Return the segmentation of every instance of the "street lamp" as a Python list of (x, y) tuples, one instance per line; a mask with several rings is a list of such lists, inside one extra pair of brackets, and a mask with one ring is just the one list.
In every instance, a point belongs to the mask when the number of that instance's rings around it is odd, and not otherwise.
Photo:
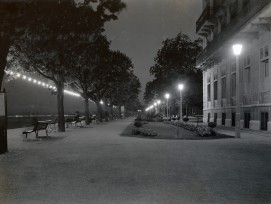
[(160, 112), (160, 107), (161, 101), (159, 100), (157, 100), (157, 108), (159, 114)]
[(165, 97), (167, 100), (167, 118), (169, 118), (169, 113), (168, 100), (170, 98), (170, 94), (166, 93), (165, 96)]
[(239, 55), (241, 54), (242, 50), (242, 44), (236, 44), (232, 46), (233, 52), (236, 57), (236, 119), (235, 136), (236, 138), (240, 138), (240, 89), (239, 85), (240, 81), (239, 74)]
[(182, 91), (184, 87), (184, 85), (183, 84), (179, 84), (178, 87), (178, 88), (180, 91), (180, 111), (179, 109), (180, 113), (180, 119), (182, 119)]
[(155, 113), (157, 113), (157, 103), (156, 102), (152, 105), (154, 105)]

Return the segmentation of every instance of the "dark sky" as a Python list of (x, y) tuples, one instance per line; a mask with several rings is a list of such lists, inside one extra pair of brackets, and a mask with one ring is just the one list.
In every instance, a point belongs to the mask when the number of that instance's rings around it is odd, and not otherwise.
[(126, 3), (127, 8), (119, 14), (119, 20), (107, 23), (106, 28), (106, 34), (112, 43), (111, 46), (112, 49), (117, 49), (126, 54), (131, 58), (134, 65), (134, 69), (135, 73), (139, 78), (142, 85), (140, 99), (142, 100), (146, 82), (150, 81), (152, 78), (149, 73), (149, 69), (154, 63), (154, 58), (158, 50), (161, 48), (163, 39), (175, 37), (180, 32), (188, 35), (193, 40), (198, 37), (195, 33), (196, 21), (200, 15), (202, 6), (202, 0), (122, 0)]

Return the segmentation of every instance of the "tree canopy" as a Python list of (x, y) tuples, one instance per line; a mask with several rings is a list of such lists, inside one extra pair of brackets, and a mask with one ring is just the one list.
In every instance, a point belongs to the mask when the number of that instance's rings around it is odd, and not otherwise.
[[(53, 81), (57, 88), (58, 110), (58, 123), (60, 131), (65, 131), (64, 110), (63, 102), (64, 98), (63, 93), (64, 86), (70, 81), (70, 67), (67, 66), (66, 61), (71, 58), (73, 53), (67, 52), (70, 47), (74, 45), (91, 42), (104, 31), (103, 25), (106, 21), (118, 19), (116, 14), (126, 6), (119, 0), (115, 1), (109, 0), (87, 1), (76, 3), (74, 1), (62, 0), (58, 1), (27, 1), (11, 4), (4, 4), (0, 6), (11, 6), (10, 10), (1, 10), (0, 15), (6, 18), (5, 21), (9, 22), (3, 29), (0, 41), (8, 38), (8, 43), (5, 47), (7, 51), (5, 55), (1, 55), (0, 57), (4, 63), (0, 65), (0, 71), (4, 72), (8, 51), (12, 50), (16, 61), (27, 71), (35, 71), (44, 77)], [(15, 19), (20, 17), (20, 26), (14, 19), (14, 24), (10, 19), (16, 10)], [(23, 5), (27, 10), (21, 11)], [(16, 31), (20, 31), (13, 35), (12, 31)], [(12, 35), (6, 35), (8, 31)], [(31, 14), (31, 18), (26, 18)]]
[[(162, 48), (158, 51), (156, 56), (154, 60), (155, 64), (150, 69), (150, 74), (154, 76), (154, 80), (147, 83), (144, 95), (144, 99), (146, 103), (150, 102), (154, 99), (163, 97), (164, 92), (174, 90), (176, 90), (177, 84), (181, 82), (185, 84), (185, 89), (184, 100), (189, 101), (190, 105), (195, 106), (202, 106), (202, 75), (200, 70), (196, 69), (196, 57), (201, 50), (201, 41), (199, 40), (191, 41), (187, 35), (180, 33), (174, 38), (170, 39), (166, 39), (162, 44)], [(177, 96), (180, 95), (175, 92), (173, 93)]]

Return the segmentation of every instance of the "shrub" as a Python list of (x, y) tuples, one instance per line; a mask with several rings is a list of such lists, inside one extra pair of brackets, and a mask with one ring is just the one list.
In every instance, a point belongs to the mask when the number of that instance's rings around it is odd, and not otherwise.
[(209, 122), (208, 125), (210, 128), (215, 128), (217, 126), (215, 122)]
[(132, 134), (134, 135), (138, 135), (141, 134), (139, 135), (150, 136), (157, 136), (157, 132), (149, 129), (141, 128), (135, 128), (132, 130)]
[(190, 120), (188, 119), (190, 118), (187, 117), (183, 118), (184, 123), (185, 122), (188, 122)]
[(170, 124), (172, 124), (176, 126), (177, 126), (181, 127), (190, 131), (196, 132), (199, 136), (203, 137), (212, 136), (216, 135), (215, 131), (212, 128), (208, 127), (197, 126), (195, 125), (182, 122), (178, 121), (175, 121)]
[(142, 127), (142, 123), (140, 121), (136, 121), (135, 123), (134, 121), (134, 126), (140, 128), (138, 127)]

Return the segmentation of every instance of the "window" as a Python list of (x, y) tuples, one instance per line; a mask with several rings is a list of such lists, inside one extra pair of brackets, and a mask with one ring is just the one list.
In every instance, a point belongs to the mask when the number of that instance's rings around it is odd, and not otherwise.
[(226, 121), (226, 113), (222, 113), (222, 125), (225, 125)]
[(245, 68), (244, 73), (245, 77), (244, 75), (244, 81), (247, 83), (251, 82), (250, 81), (250, 67), (246, 67), (248, 68)]
[(269, 76), (269, 60), (265, 60), (267, 61), (264, 61), (264, 76), (267, 77)]
[(217, 80), (217, 74), (218, 76), (217, 71), (216, 69), (213, 73), (213, 79), (214, 81)]
[(246, 55), (244, 58), (244, 66), (245, 68), (250, 66), (250, 55)]
[(217, 113), (214, 113), (214, 121), (217, 125)]
[(210, 113), (208, 113), (207, 123), (208, 122), (209, 124), (210, 120)]
[(211, 88), (209, 83), (207, 86), (207, 100), (210, 101), (211, 99)]
[(264, 56), (265, 58), (269, 56), (269, 49), (267, 44), (264, 48)]
[(260, 59), (261, 61), (264, 60), (269, 57), (269, 47), (270, 46), (266, 45), (261, 48), (260, 49)]
[(226, 77), (223, 77), (222, 80), (222, 98), (226, 98)]
[(268, 112), (261, 112), (261, 130), (263, 130), (267, 131), (267, 126), (268, 128), (267, 124), (268, 126)]
[(231, 94), (232, 98), (234, 96), (236, 96), (236, 73), (233, 73), (231, 77)]
[(226, 76), (226, 68), (224, 66), (221, 70), (221, 77)]
[(218, 90), (218, 82), (216, 81), (214, 81), (214, 100), (217, 100), (218, 98), (218, 92), (217, 94)]
[(244, 112), (244, 128), (249, 128), (250, 126), (249, 127), (250, 121), (250, 113), (246, 112), (245, 114)]

